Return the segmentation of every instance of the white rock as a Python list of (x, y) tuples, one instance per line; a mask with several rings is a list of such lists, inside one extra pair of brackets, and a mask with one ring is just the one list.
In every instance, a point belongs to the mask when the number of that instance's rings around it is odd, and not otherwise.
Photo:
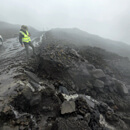
[(75, 111), (76, 111), (75, 106), (76, 108), (75, 103), (74, 101), (64, 101), (61, 106), (61, 114), (71, 113)]

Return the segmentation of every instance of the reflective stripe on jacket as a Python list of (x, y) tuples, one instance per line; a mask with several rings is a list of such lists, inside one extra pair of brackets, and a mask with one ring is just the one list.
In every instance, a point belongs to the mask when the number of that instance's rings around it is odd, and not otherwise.
[(19, 32), (25, 37), (22, 38), (22, 42), (23, 42), (27, 43), (31, 41), (31, 37), (30, 39), (28, 31), (26, 31), (26, 34), (22, 31)]

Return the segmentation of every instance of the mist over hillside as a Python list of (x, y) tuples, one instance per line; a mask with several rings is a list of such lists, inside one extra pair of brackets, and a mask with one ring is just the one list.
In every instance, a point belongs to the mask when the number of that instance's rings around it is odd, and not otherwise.
[(0, 130), (130, 130), (130, 36), (129, 22), (130, 16), (130, 0), (55, 0), (21, 0), (3, 0), (0, 4)]
[[(15, 37), (17, 37), (19, 33), (19, 31), (21, 27), (21, 25), (16, 24), (12, 24), (0, 21), (0, 35), (2, 35), (4, 40)], [(30, 26), (29, 27), (29, 32), (30, 32), (32, 36), (34, 36), (39, 33), (41, 32), (39, 31), (34, 28)]]
[[(130, 58), (130, 45), (123, 43), (124, 42), (115, 41), (108, 39), (103, 38), (97, 35), (91, 34), (87, 32), (81, 30), (77, 28), (57, 28), (49, 31), (53, 37), (57, 38), (57, 39), (65, 42), (72, 44), (70, 43), (75, 43), (76, 45), (80, 44), (81, 45), (88, 45), (94, 47), (98, 47), (104, 49), (108, 51), (113, 52), (121, 56), (128, 57)], [(10, 38), (17, 37), (20, 29), (21, 25), (16, 24), (12, 24), (0, 21), (0, 35), (2, 35), (4, 39), (5, 40)], [(32, 37), (37, 36), (43, 32), (37, 30), (34, 28), (30, 26), (29, 27), (29, 32), (31, 33)]]
[(120, 56), (129, 57), (130, 59), (130, 45), (128, 45), (122, 42), (116, 41), (111, 40), (107, 39), (101, 37), (96, 35), (90, 34), (86, 32), (76, 28), (68, 29), (64, 29), (56, 28), (58, 29), (54, 29), (50, 30), (51, 35), (56, 38), (60, 40), (65, 40), (66, 42), (78, 44), (82, 45), (86, 45), (98, 47), (106, 50), (112, 52), (119, 54)]

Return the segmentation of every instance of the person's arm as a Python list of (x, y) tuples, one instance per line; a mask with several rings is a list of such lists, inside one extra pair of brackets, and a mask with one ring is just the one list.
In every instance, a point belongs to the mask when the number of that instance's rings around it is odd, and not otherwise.
[(29, 33), (29, 38), (31, 35), (29, 31)]
[(23, 42), (22, 41), (23, 36), (20, 32), (19, 34), (19, 41), (22, 46), (24, 46)]

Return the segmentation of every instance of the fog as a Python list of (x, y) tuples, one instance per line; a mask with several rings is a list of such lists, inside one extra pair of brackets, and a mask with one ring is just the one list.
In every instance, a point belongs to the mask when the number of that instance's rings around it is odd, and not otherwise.
[(45, 30), (58, 27), (63, 28), (69, 28), (76, 27), (88, 32), (94, 34), (107, 38), (114, 40), (126, 42), (126, 43), (130, 44), (130, 36), (129, 38), (130, 30), (129, 22), (130, 20), (130, 0), (20, 0), (0, 0), (0, 21), (3, 21), (15, 24), (22, 24), (29, 25), (39, 30)]

